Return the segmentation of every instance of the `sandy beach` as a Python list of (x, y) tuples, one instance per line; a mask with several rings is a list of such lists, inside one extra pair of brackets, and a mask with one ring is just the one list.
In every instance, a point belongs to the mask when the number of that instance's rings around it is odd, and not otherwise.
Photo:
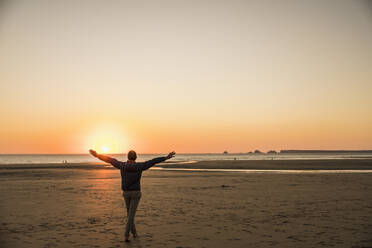
[[(124, 204), (120, 187), (120, 172), (98, 164), (68, 165), (32, 165), (33, 168), (23, 169), (30, 165), (2, 165), (0, 172), (0, 239), (1, 247), (372, 247), (372, 173), (279, 173), (202, 172), (151, 170), (144, 172), (142, 182), (142, 197), (136, 217), (136, 221), (139, 237), (128, 244), (124, 243), (124, 225), (125, 219)], [(281, 166), (269, 161), (261, 161), (259, 168), (278, 169), (295, 168), (325, 168), (323, 162), (280, 162)], [(361, 160), (342, 162), (333, 161), (327, 165), (333, 169), (371, 169), (371, 162)], [(210, 161), (197, 164), (183, 165), (181, 167), (225, 168), (227, 161)], [(252, 162), (242, 161), (230, 161), (233, 168), (257, 168)], [(162, 167), (175, 166), (163, 163)]]

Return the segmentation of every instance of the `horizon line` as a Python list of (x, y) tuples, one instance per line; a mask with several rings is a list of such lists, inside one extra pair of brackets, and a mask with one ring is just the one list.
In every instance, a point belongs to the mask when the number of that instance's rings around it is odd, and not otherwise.
[[(266, 152), (264, 152), (258, 149), (256, 149), (253, 151), (243, 152), (229, 152), (225, 153), (225, 151), (221, 152), (195, 152), (177, 153), (175, 154), (184, 155), (188, 155), (192, 154), (199, 155), (211, 154), (215, 155), (222, 154), (227, 155), (232, 154), (266, 154), (271, 151), (273, 151), (279, 154), (280, 153), (306, 152), (361, 152), (366, 152), (371, 153), (372, 149), (353, 150), (345, 149), (285, 149), (277, 151), (273, 149)], [(89, 152), (85, 153), (1, 153), (0, 151), (0, 155), (89, 155)], [(166, 153), (139, 153), (137, 154), (144, 155), (149, 155), (168, 154)], [(102, 153), (100, 154), (113, 155), (124, 155), (128, 153)], [(254, 151), (260, 151), (258, 153), (256, 152)]]

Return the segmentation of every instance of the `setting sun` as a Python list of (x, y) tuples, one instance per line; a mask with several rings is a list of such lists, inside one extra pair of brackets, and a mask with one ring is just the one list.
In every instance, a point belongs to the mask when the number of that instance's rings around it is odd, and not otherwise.
[(123, 129), (121, 126), (110, 124), (111, 125), (105, 124), (95, 128), (88, 133), (84, 146), (86, 150), (89, 149), (93, 149), (100, 153), (122, 153), (126, 151), (128, 147), (128, 138), (124, 134)]
[(109, 149), (107, 146), (103, 146), (102, 148), (102, 152), (105, 153), (106, 153), (110, 150)]

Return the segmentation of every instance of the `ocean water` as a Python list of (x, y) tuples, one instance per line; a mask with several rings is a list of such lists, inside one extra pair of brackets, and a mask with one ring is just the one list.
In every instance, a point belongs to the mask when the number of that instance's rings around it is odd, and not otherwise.
[[(208, 161), (215, 160), (278, 160), (321, 159), (353, 159), (372, 158), (372, 153), (302, 153), (280, 154), (282, 153), (274, 154), (249, 154), (245, 153), (233, 154), (177, 154), (171, 161), (183, 163), (182, 162)], [(0, 164), (26, 164), (49, 163), (84, 163), (96, 162), (100, 161), (89, 154), (0, 154)], [(163, 156), (166, 154), (138, 154), (138, 161), (145, 161), (158, 156)], [(110, 156), (122, 161), (126, 161), (126, 154), (113, 154), (108, 156)]]

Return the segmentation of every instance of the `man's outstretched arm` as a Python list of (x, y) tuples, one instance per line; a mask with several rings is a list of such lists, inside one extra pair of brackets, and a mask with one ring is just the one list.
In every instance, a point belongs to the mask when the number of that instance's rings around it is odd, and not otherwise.
[(120, 161), (117, 160), (108, 156), (101, 154), (99, 154), (95, 151), (91, 149), (89, 151), (91, 155), (105, 162), (109, 163), (115, 167), (115, 168), (119, 169), (121, 168), (121, 164)]

